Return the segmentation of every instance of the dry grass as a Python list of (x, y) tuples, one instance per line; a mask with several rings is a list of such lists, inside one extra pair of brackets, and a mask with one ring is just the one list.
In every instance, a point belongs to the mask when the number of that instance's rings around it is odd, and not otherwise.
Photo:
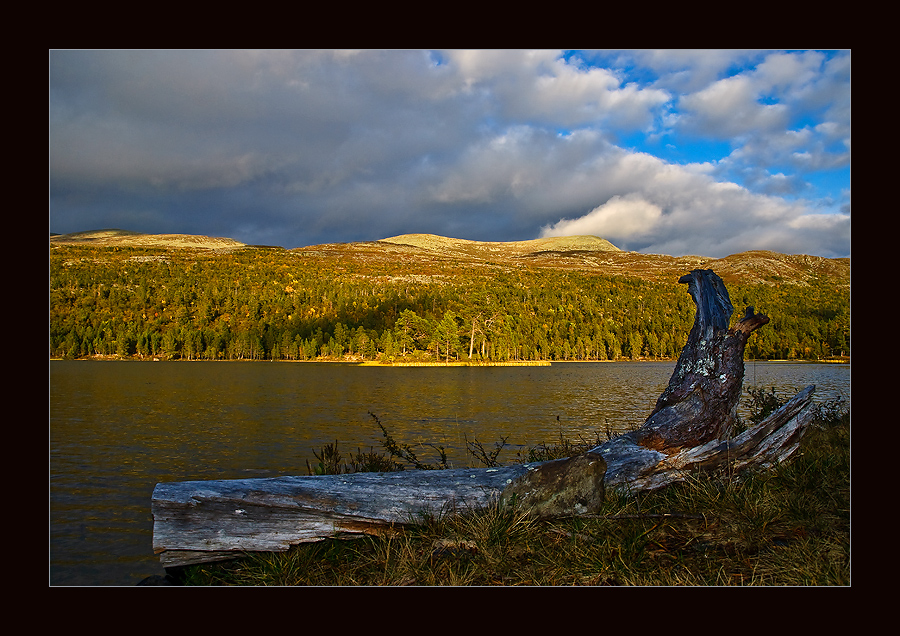
[[(283, 554), (259, 554), (219, 565), (192, 566), (184, 571), (184, 582), (193, 585), (465, 585), (638, 585), (645, 586), (818, 585), (839, 586), (850, 585), (849, 413), (826, 413), (804, 439), (800, 450), (787, 462), (770, 471), (737, 476), (704, 474), (655, 492), (632, 497), (610, 492), (601, 515), (537, 522), (513, 508), (494, 507), (468, 515), (425, 519), (392, 537), (370, 537), (354, 540), (330, 540), (298, 546)], [(553, 454), (547, 446), (540, 453)]]

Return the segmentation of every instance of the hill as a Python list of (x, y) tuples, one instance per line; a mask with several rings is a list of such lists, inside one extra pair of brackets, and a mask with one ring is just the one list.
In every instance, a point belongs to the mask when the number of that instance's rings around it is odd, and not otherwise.
[(319, 245), (295, 249), (291, 252), (324, 258), (337, 258), (374, 265), (391, 263), (408, 269), (409, 274), (445, 269), (448, 274), (457, 268), (467, 266), (507, 268), (537, 267), (635, 277), (650, 281), (675, 281), (684, 274), (696, 268), (713, 269), (727, 283), (787, 283), (806, 284), (812, 280), (833, 279), (836, 284), (850, 286), (850, 258), (832, 259), (807, 255), (789, 255), (768, 251), (750, 251), (719, 258), (696, 256), (671, 256), (622, 251), (607, 240), (593, 236), (560, 237), (513, 242), (480, 242), (423, 234), (409, 234), (384, 239), (380, 241)]
[(65, 244), (88, 245), (100, 247), (136, 247), (174, 249), (186, 248), (193, 249), (232, 249), (245, 247), (245, 244), (229, 238), (217, 238), (199, 235), (173, 234), (145, 234), (119, 229), (105, 229), (65, 234), (57, 234), (50, 237), (50, 244)]
[[(288, 250), (293, 254), (327, 262), (342, 261), (385, 274), (408, 276), (452, 275), (473, 268), (520, 269), (524, 267), (566, 270), (635, 277), (649, 281), (675, 281), (683, 274), (697, 268), (712, 269), (727, 283), (764, 284), (788, 283), (806, 284), (814, 280), (831, 279), (836, 285), (850, 286), (850, 258), (831, 259), (807, 255), (789, 255), (768, 251), (748, 251), (721, 258), (697, 256), (671, 256), (622, 251), (607, 240), (594, 236), (571, 236), (508, 242), (483, 242), (424, 234), (406, 234), (373, 241), (316, 245)], [(77, 245), (103, 247), (126, 247), (174, 250), (226, 251), (272, 247), (248, 245), (232, 239), (180, 234), (145, 234), (118, 229), (107, 229), (50, 236), (50, 245)]]
[(579, 236), (559, 237), (511, 242), (482, 242), (469, 240), (448, 238), (429, 234), (408, 234), (384, 239), (380, 242), (412, 246), (440, 253), (487, 257), (503, 256), (509, 257), (550, 252), (581, 251), (620, 251), (616, 246), (604, 239), (593, 236)]

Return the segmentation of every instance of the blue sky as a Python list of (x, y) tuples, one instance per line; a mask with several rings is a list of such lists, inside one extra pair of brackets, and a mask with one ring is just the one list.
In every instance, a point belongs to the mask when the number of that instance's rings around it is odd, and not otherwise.
[(511, 241), (558, 235), (591, 234), (606, 238), (622, 249), (650, 253), (720, 257), (754, 248), (841, 258), (850, 254), (850, 51), (704, 50), (529, 51), (322, 50), (74, 51), (49, 51), (49, 230), (62, 233), (114, 227), (148, 233), (187, 233), (230, 237), (248, 243), (294, 247), (332, 242), (375, 240), (405, 233), (429, 233), (482, 241)]

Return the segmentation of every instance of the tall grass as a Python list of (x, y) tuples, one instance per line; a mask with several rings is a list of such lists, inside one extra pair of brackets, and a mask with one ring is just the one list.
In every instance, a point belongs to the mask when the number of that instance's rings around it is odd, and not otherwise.
[[(850, 414), (832, 404), (820, 409), (817, 420), (791, 459), (766, 472), (699, 474), (658, 491), (633, 495), (610, 491), (600, 514), (540, 522), (509, 506), (498, 505), (465, 515), (426, 518), (394, 535), (304, 544), (280, 554), (251, 554), (231, 562), (185, 567), (182, 582), (191, 585), (564, 585), (722, 586), (739, 585), (850, 585)], [(546, 459), (579, 451), (579, 445), (565, 442), (561, 446), (537, 446), (530, 455)]]

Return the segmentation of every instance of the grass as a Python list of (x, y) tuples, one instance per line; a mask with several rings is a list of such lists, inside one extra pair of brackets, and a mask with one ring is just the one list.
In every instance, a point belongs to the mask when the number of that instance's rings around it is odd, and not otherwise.
[[(329, 540), (296, 546), (285, 553), (252, 554), (229, 562), (186, 567), (179, 575), (185, 585), (329, 586), (348, 585), (425, 585), (430, 586), (549, 585), (728, 586), (732, 585), (841, 586), (850, 585), (850, 412), (826, 405), (794, 456), (772, 470), (736, 475), (704, 473), (657, 491), (631, 496), (609, 491), (603, 509), (598, 515), (537, 522), (513, 507), (496, 506), (467, 515), (423, 519), (420, 524), (404, 527), (396, 535), (346, 540)], [(561, 446), (540, 446), (535, 453), (544, 459), (580, 450), (568, 441)]]

